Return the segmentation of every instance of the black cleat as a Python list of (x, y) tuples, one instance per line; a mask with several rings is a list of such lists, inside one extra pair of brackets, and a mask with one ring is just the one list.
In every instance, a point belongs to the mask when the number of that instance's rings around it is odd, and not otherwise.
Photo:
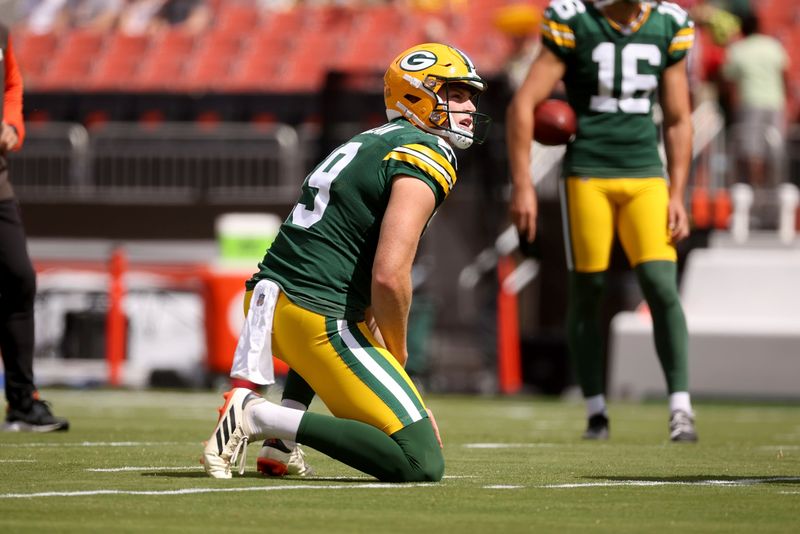
[(605, 440), (609, 439), (609, 420), (607, 416), (601, 413), (591, 416), (588, 420), (587, 430), (583, 433), (582, 438), (586, 440)]
[(42, 432), (65, 431), (69, 429), (69, 423), (66, 419), (54, 416), (51, 411), (49, 403), (38, 399), (34, 399), (29, 409), (25, 411), (9, 407), (3, 429), (4, 431), (15, 432)]

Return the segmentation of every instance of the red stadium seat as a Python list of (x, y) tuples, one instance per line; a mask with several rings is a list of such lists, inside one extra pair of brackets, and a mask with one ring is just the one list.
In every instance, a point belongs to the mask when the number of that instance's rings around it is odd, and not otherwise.
[(35, 88), (46, 90), (59, 90), (76, 89), (85, 87), (92, 71), (92, 58), (84, 56), (73, 56), (64, 54), (60, 54), (49, 64), (43, 75), (36, 83)]
[(255, 5), (247, 3), (240, 3), (230, 4), (221, 7), (218, 12), (218, 18), (216, 24), (217, 31), (242, 35), (250, 32), (260, 24), (261, 17), (259, 11)]
[(135, 36), (118, 33), (110, 35), (104, 52), (101, 56), (87, 81), (87, 87), (97, 90), (120, 90), (134, 86), (136, 82), (136, 76), (149, 47), (150, 41), (148, 36), (140, 35)]
[(57, 50), (58, 38), (54, 33), (40, 34), (34, 34), (22, 31), (13, 33), (12, 40), (15, 55), (28, 90), (38, 87), (41, 81), (46, 75), (50, 64)]

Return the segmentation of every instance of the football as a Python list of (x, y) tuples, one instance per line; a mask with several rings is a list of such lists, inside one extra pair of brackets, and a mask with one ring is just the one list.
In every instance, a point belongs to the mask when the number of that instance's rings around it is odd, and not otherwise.
[(577, 121), (574, 111), (568, 103), (562, 100), (554, 99), (547, 99), (537, 106), (534, 111), (534, 140), (542, 144), (552, 146), (565, 144), (569, 142), (575, 134), (577, 129)]

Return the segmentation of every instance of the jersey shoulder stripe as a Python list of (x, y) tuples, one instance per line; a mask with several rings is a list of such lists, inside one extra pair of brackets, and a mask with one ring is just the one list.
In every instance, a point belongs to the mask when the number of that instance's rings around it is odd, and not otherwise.
[(423, 144), (413, 143), (408, 144), (396, 147), (386, 155), (385, 160), (391, 159), (407, 163), (433, 178), (442, 188), (447, 196), (457, 180), (455, 169), (448, 159), (432, 148)]
[(693, 26), (679, 30), (673, 38), (668, 49), (668, 53), (672, 54), (675, 52), (691, 49), (694, 43), (695, 34)]
[(575, 48), (575, 35), (572, 29), (567, 25), (559, 23), (546, 17), (541, 25), (541, 29), (542, 39), (552, 42), (555, 45), (559, 47), (570, 48)]

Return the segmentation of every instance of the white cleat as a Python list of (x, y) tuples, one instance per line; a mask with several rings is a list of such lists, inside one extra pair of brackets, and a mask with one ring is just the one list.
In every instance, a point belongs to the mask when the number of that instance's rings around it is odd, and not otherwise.
[(227, 400), (219, 410), (220, 414), (217, 425), (205, 446), (203, 456), (203, 464), (205, 470), (210, 477), (228, 479), (232, 477), (231, 466), (239, 466), (239, 474), (243, 474), (246, 457), (246, 450), (250, 437), (253, 433), (251, 429), (247, 427), (244, 412), (246, 406), (253, 403), (259, 404), (267, 401), (251, 390), (246, 388), (234, 388), (222, 396)]
[(305, 460), (305, 454), (298, 444), (290, 450), (281, 439), (269, 439), (264, 442), (257, 459), (257, 470), (261, 473), (267, 476), (282, 476), (286, 475), (302, 477), (311, 476), (314, 474), (314, 470)]

